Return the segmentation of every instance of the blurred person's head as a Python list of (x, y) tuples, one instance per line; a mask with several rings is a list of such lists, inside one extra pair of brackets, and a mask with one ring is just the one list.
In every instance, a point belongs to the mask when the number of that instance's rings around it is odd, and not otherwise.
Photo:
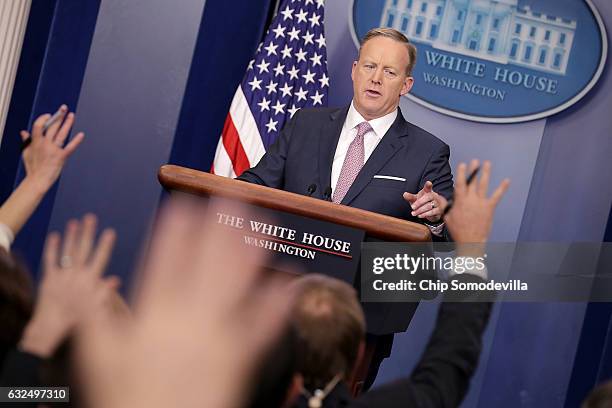
[(343, 380), (348, 379), (363, 352), (365, 333), (365, 318), (353, 287), (342, 281), (321, 275), (311, 274), (299, 279), (296, 285), (297, 293), (292, 319), (298, 338), (298, 371), (302, 374), (305, 389), (311, 391), (323, 388), (339, 376)]
[(581, 406), (581, 408), (612, 408), (612, 381), (608, 381), (601, 384), (594, 388), (588, 396)]
[(2, 363), (8, 351), (16, 346), (20, 339), (24, 329), (32, 314), (34, 301), (33, 286), (31, 279), (27, 271), (15, 257), (0, 248), (0, 364)]

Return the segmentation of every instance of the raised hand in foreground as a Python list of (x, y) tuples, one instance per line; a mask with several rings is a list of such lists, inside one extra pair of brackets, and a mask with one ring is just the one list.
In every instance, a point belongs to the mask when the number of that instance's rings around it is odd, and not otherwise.
[(20, 134), (25, 147), (23, 154), (23, 159), (26, 172), (26, 176), (12, 194), (0, 208), (0, 244), (8, 251), (13, 240), (38, 206), (44, 196), (58, 178), (66, 161), (77, 148), (83, 140), (84, 134), (80, 132), (66, 144), (66, 140), (74, 122), (74, 113), (68, 111), (67, 105), (62, 105), (57, 112), (57, 120), (44, 131), (45, 123), (51, 118), (50, 114), (41, 115), (34, 122), (31, 134), (24, 130)]
[[(491, 170), (491, 165), (490, 161), (484, 161), (481, 171), (480, 178), (467, 184), (466, 172), (467, 164), (461, 163), (457, 169), (457, 175), (453, 199), (454, 203), (452, 208), (445, 217), (444, 220), (454, 240), (459, 243), (483, 243), (487, 241), (493, 221), (494, 214), (496, 207), (510, 185), (510, 179), (504, 179), (490, 197), (487, 196)], [(470, 174), (479, 167), (479, 160), (473, 160), (470, 164)]]
[(116, 299), (119, 280), (115, 277), (103, 278), (102, 276), (112, 252), (115, 239), (115, 231), (108, 229), (104, 231), (96, 244), (95, 239), (97, 220), (94, 215), (88, 214), (83, 217), (82, 221), (70, 220), (67, 224), (62, 244), (59, 233), (51, 233), (48, 237), (44, 250), (43, 275), (39, 288), (33, 318), (28, 322), (19, 345), (22, 350), (45, 358), (49, 357), (75, 327), (88, 317), (87, 312), (93, 307), (109, 307)]
[[(260, 276), (261, 251), (245, 246), (235, 232), (215, 224), (215, 209), (204, 210), (191, 202), (173, 201), (163, 210), (159, 220), (136, 294), (133, 320), (117, 322), (99, 309), (88, 322), (80, 328), (77, 340), (77, 360), (91, 407), (211, 407), (220, 408), (241, 406), (255, 365), (265, 348), (281, 332), (289, 307), (289, 295), (282, 282), (276, 278)], [(225, 203), (223, 213), (237, 213)]]
[(73, 112), (68, 112), (67, 105), (61, 105), (58, 111), (56, 120), (45, 130), (45, 124), (53, 116), (49, 114), (38, 116), (33, 125), (31, 134), (24, 130), (20, 134), (24, 142), (30, 137), (30, 142), (23, 152), (23, 158), (26, 171), (26, 177), (35, 180), (44, 189), (49, 189), (57, 179), (68, 157), (73, 153), (84, 138), (84, 133), (80, 132), (66, 144), (66, 140), (76, 117)]

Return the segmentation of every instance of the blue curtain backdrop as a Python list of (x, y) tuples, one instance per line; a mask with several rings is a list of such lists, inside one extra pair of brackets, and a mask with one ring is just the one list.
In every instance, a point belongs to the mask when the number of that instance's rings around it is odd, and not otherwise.
[(198, 37), (169, 162), (178, 165), (208, 171), (213, 163), (215, 151), (232, 98), (262, 37), (275, 6), (275, 0), (243, 1), (238, 11), (237, 2), (208, 0), (206, 6), (206, 10)]
[(42, 68), (54, 12), (57, 2), (53, 0), (46, 1), (42, 0), (34, 0), (31, 5), (20, 58), (4, 130), (0, 152), (2, 163), (0, 167), (0, 200), (4, 201), (12, 193), (20, 159), (20, 149), (21, 141), (19, 136), (19, 131), (27, 127), (30, 121), (39, 78)]
[[(40, 113), (53, 112), (63, 103), (67, 104), (72, 111), (76, 108), (82, 83), (98, 12), (100, 0), (75, 1), (59, 0), (54, 1), (34, 0), (24, 40), (24, 45), (17, 75), (4, 136), (1, 157), (2, 163), (8, 163), (7, 167), (1, 166), (9, 172), (2, 180), (4, 192), (8, 185), (11, 189), (19, 183), (25, 174), (21, 163), (15, 173), (11, 173), (12, 164), (19, 161), (20, 152), (19, 144), (15, 144), (20, 129), (30, 128), (33, 121)], [(43, 200), (39, 208), (24, 227), (14, 243), (14, 251), (25, 258), (34, 274), (38, 269), (40, 256), (54, 202), (57, 184)]]
[[(565, 408), (578, 407), (593, 387), (602, 382), (612, 379), (612, 303), (590, 303), (587, 308), (582, 329), (580, 335), (580, 341), (577, 350), (565, 404)], [(612, 242), (612, 209), (611, 207), (604, 238), (603, 242)], [(604, 264), (601, 258), (598, 263)], [(601, 271), (610, 274), (612, 271)], [(600, 256), (612, 256), (612, 254), (602, 255)]]
[(101, 226), (112, 226), (118, 230), (119, 240), (109, 269), (128, 283), (155, 213), (162, 190), (155, 177), (160, 165), (170, 162), (203, 169), (210, 167), (218, 138), (234, 92), (270, 18), (274, 2), (270, 0), (249, 1), (191, 0), (182, 2), (180, 7), (164, 0), (123, 2), (119, 0), (33, 0), (0, 157), (3, 164), (0, 174), (1, 192), (5, 199), (23, 176), (23, 169), (19, 167), (19, 130), (27, 127), (38, 114), (55, 110), (59, 104), (65, 103), (78, 114), (74, 130), (84, 130), (87, 138), (67, 165), (59, 181), (24, 228), (14, 244), (14, 252), (24, 258), (34, 274), (38, 273), (40, 257), (46, 233), (52, 229), (62, 229), (68, 219), (92, 211), (99, 216)]

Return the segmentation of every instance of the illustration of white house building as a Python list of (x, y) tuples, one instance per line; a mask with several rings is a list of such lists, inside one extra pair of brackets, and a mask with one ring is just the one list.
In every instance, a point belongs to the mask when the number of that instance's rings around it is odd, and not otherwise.
[(387, 0), (381, 18), (381, 26), (394, 28), (402, 32), (413, 41), (428, 44), (437, 49), (445, 50), (500, 63), (518, 65), (542, 71), (564, 75), (571, 52), (576, 26), (576, 21), (535, 12), (528, 6), (518, 7), (518, 0)]

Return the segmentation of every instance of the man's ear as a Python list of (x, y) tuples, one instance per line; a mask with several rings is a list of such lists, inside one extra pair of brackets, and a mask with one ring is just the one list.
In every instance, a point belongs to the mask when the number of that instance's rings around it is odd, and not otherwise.
[(351, 72), (351, 78), (354, 82), (355, 69), (356, 71), (357, 67), (358, 61), (354, 61), (352, 65)]
[(402, 96), (406, 94), (412, 89), (414, 82), (414, 78), (411, 76), (407, 76), (404, 81), (403, 85), (400, 91), (400, 96)]

